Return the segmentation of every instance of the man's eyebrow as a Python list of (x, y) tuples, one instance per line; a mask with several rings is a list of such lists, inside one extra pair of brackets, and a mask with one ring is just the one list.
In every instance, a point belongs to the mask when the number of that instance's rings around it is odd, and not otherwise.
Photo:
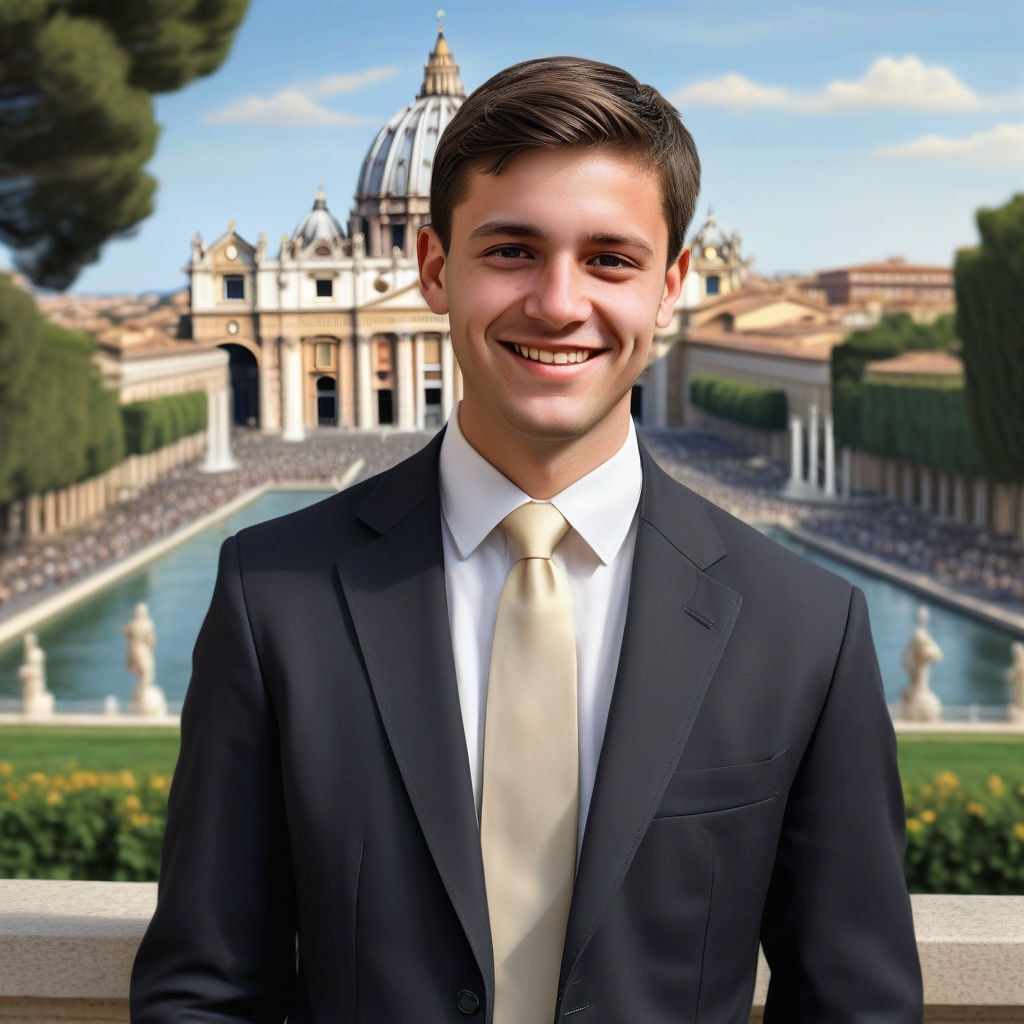
[[(535, 238), (544, 237), (544, 232), (532, 226), (515, 222), (494, 221), (481, 224), (470, 233), (469, 240), (500, 236), (516, 238)], [(596, 246), (612, 248), (626, 248), (637, 250), (648, 258), (653, 259), (656, 254), (650, 243), (640, 236), (626, 234), (604, 233), (596, 233), (587, 236), (584, 240), (584, 244), (589, 247)]]

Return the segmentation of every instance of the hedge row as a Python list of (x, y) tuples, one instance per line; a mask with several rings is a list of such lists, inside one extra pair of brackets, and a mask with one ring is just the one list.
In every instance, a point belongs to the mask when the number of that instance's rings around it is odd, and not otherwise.
[[(157, 879), (170, 777), (156, 773), (142, 777), (131, 772), (99, 773), (72, 768), (50, 776), (37, 771), (18, 779), (10, 765), (0, 764), (0, 877), (13, 878), (149, 881)], [(905, 789), (907, 840), (905, 871), (911, 892), (1024, 895), (1024, 785), (991, 775), (983, 792), (967, 792), (953, 773), (942, 772), (930, 783)]]
[(205, 429), (207, 420), (207, 395), (203, 390), (185, 393), (131, 403), (121, 407), (121, 415), (124, 429), (125, 449), (128, 454), (147, 454), (184, 437)]
[(760, 386), (741, 381), (710, 375), (697, 375), (690, 381), (690, 400), (696, 406), (714, 415), (754, 428), (769, 431), (786, 429), (788, 416), (787, 396), (784, 390)]
[(880, 456), (902, 460), (969, 477), (983, 476), (983, 468), (970, 426), (963, 383), (905, 380), (898, 383), (869, 379), (861, 387), (859, 402), (859, 430), (861, 450)]

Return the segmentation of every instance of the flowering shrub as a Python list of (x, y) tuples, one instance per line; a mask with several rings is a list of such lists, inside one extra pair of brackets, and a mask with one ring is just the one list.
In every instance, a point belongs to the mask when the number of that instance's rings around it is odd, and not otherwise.
[(0, 877), (13, 878), (149, 881), (157, 879), (170, 778), (161, 774), (139, 778), (131, 771), (97, 773), (68, 766), (65, 772), (49, 775), (36, 771), (19, 779), (8, 764), (0, 764)]
[(1024, 894), (1024, 786), (1010, 785), (998, 775), (991, 775), (983, 792), (966, 792), (956, 774), (944, 770), (933, 781), (904, 791), (907, 816), (907, 846), (905, 870), (909, 887), (914, 892), (976, 894)]

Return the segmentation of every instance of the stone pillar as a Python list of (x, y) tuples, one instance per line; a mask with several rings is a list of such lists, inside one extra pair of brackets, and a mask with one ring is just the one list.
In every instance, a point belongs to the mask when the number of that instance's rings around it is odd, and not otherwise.
[(645, 393), (645, 425), (657, 428), (664, 428), (667, 424), (668, 382), (667, 354), (655, 354), (655, 358), (651, 361), (648, 371), (648, 378), (650, 386)]
[(41, 528), (41, 497), (37, 494), (31, 494), (25, 500), (25, 527), (24, 532), (26, 537), (33, 538), (39, 535)]
[(913, 504), (914, 500), (914, 478), (913, 467), (909, 464), (904, 464), (902, 468), (902, 501), (906, 504)]
[(339, 364), (338, 387), (338, 426), (350, 428), (355, 426), (356, 393), (356, 380), (355, 357), (353, 343), (350, 338), (343, 338), (340, 343), (338, 352)]
[(848, 446), (844, 446), (840, 453), (841, 467), (841, 497), (846, 502), (851, 501), (852, 489), (852, 480), (851, 451)]
[(454, 351), (452, 346), (450, 333), (446, 332), (441, 337), (440, 347), (441, 351), (442, 397), (442, 410), (446, 422), (455, 404), (454, 357)]
[(947, 473), (943, 472), (939, 472), (937, 478), (936, 507), (936, 513), (940, 518), (945, 519), (949, 517), (949, 479)]
[(369, 429), (377, 424), (377, 414), (373, 404), (374, 400), (374, 391), (372, 383), (371, 335), (359, 334), (356, 339), (356, 364), (357, 426), (361, 429)]
[(803, 472), (802, 461), (803, 457), (802, 448), (803, 435), (801, 418), (797, 414), (790, 417), (790, 484), (799, 485), (803, 479)]
[(419, 404), (416, 392), (413, 368), (413, 343), (411, 334), (404, 332), (399, 335), (397, 345), (396, 387), (397, 393), (397, 426), (401, 429), (411, 430), (416, 428), (417, 422), (416, 410)]
[(303, 409), (302, 378), (302, 348), (300, 340), (294, 337), (282, 338), (280, 349), (282, 384), (282, 440), (296, 442), (304, 440), (305, 436)]
[(921, 510), (927, 514), (933, 511), (932, 476), (931, 471), (926, 467), (920, 467), (918, 476), (919, 480), (919, 506)]
[(43, 533), (46, 535), (51, 535), (57, 532), (58, 528), (57, 503), (57, 494), (53, 491), (48, 491), (43, 497)]
[(982, 528), (986, 525), (987, 519), (987, 483), (982, 479), (975, 479), (973, 485), (973, 526)]
[(818, 432), (819, 426), (817, 405), (812, 404), (809, 409), (808, 432), (808, 458), (807, 481), (816, 490), (820, 485), (818, 463), (819, 439)]
[(835, 449), (834, 424), (832, 414), (827, 414), (825, 418), (824, 431), (825, 457), (825, 471), (824, 490), (827, 497), (834, 497), (836, 493), (835, 470)]
[(238, 468), (230, 449), (230, 407), (231, 397), (229, 388), (225, 387), (217, 391), (208, 394), (208, 416), (206, 458), (202, 470), (209, 473), (229, 471)]
[(271, 345), (262, 348), (259, 366), (259, 423), (262, 432), (275, 432), (281, 428), (282, 396), (279, 350)]
[(967, 508), (966, 491), (966, 486), (964, 478), (958, 475), (954, 478), (953, 487), (953, 505), (952, 516), (954, 521), (958, 524), (965, 524), (967, 520), (966, 506)]

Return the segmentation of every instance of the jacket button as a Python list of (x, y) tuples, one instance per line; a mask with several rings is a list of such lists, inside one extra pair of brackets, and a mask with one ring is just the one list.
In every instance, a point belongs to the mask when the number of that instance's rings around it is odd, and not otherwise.
[(476, 1013), (480, 1006), (480, 1000), (476, 993), (468, 989), (463, 989), (458, 992), (457, 999), (457, 1007), (460, 1012), (465, 1015), (472, 1015)]

